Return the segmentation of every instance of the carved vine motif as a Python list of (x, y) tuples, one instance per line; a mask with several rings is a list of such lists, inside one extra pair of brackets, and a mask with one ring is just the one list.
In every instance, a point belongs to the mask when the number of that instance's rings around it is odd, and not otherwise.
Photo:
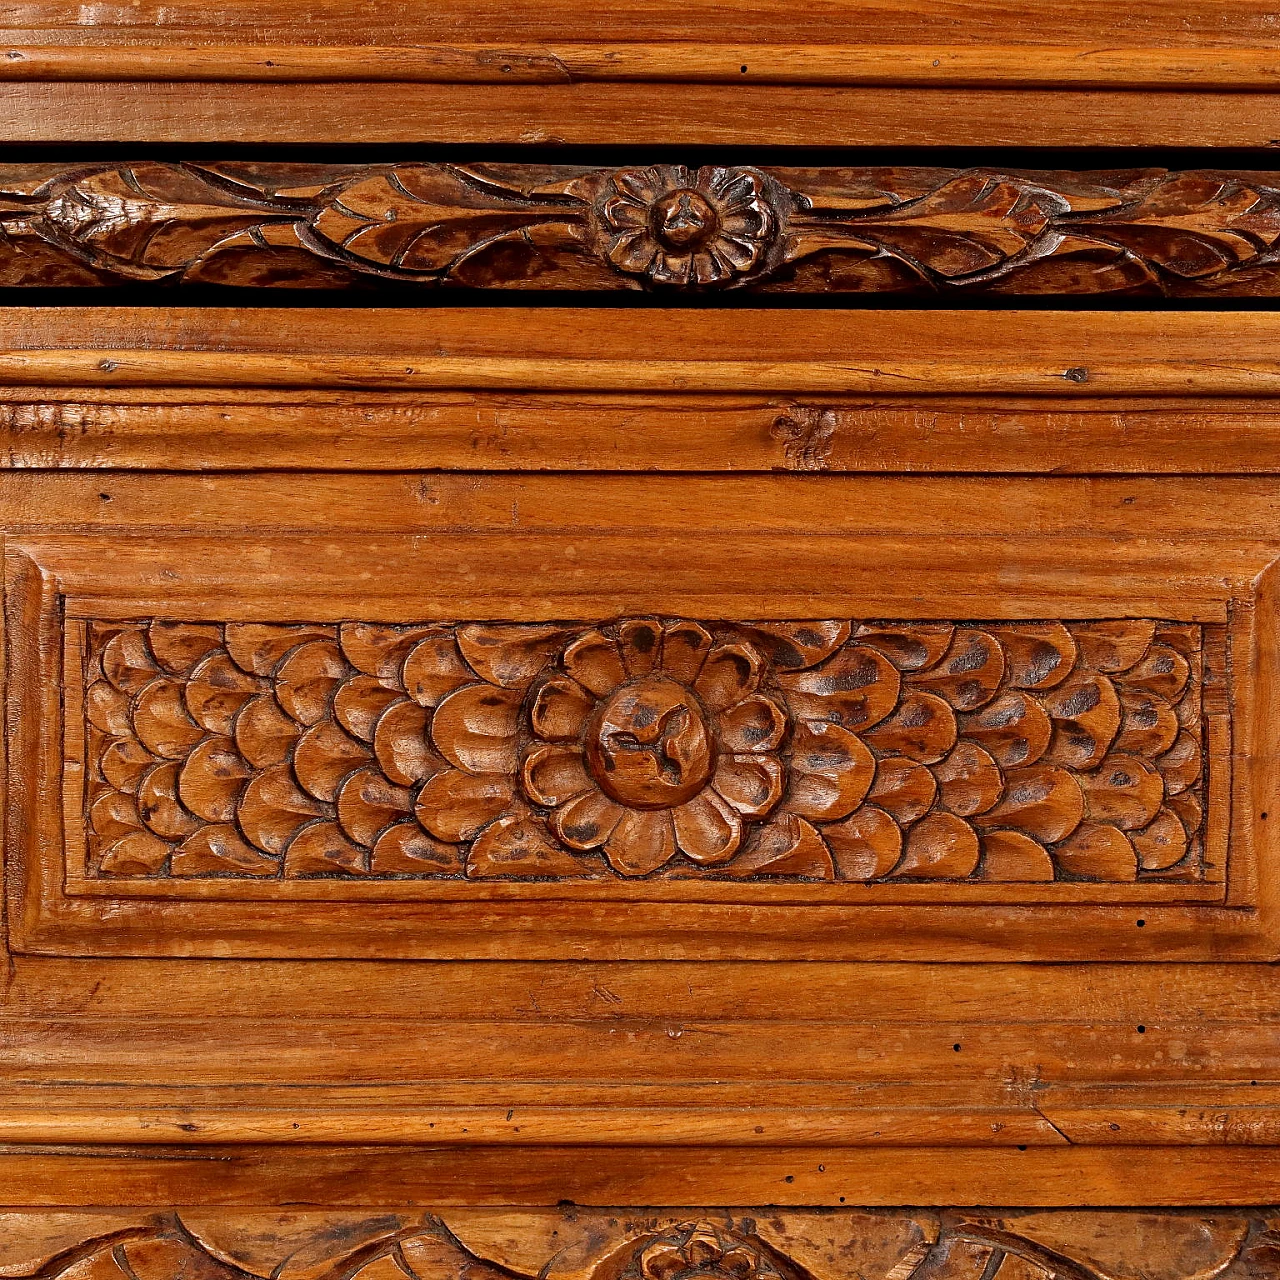
[(816, 169), (662, 165), (616, 169), (530, 164), (406, 164), (176, 163), (146, 161), (130, 165), (0, 165), (0, 285), (66, 286), (169, 281), (251, 286), (341, 287), (364, 282), (551, 289), (750, 289), (805, 292), (987, 291), (1026, 294), (1162, 293), (1171, 295), (1270, 296), (1280, 291), (1280, 182), (1273, 173), (1145, 170), (1093, 173), (924, 168)]
[(608, 624), (270, 624), (90, 623), (86, 668), (88, 868), (101, 877), (607, 878), (621, 876), (1029, 882), (1204, 878), (1204, 629), (1198, 624), (1128, 621), (973, 624), (821, 621), (730, 624), (639, 617)]
[(1273, 1209), (1206, 1214), (1152, 1210), (999, 1211), (781, 1210), (446, 1210), (443, 1214), (390, 1212), (185, 1210), (174, 1212), (87, 1214), (102, 1221), (97, 1239), (79, 1214), (6, 1213), (4, 1231), (28, 1235), (0, 1241), (6, 1254), (31, 1261), (6, 1273), (19, 1278), (93, 1275), (100, 1280), (171, 1280), (175, 1275), (213, 1280), (373, 1280), (386, 1274), (413, 1280), (836, 1280), (1002, 1280), (1124, 1280), (1141, 1276), (1157, 1280), (1272, 1280), (1280, 1266), (1280, 1218)]

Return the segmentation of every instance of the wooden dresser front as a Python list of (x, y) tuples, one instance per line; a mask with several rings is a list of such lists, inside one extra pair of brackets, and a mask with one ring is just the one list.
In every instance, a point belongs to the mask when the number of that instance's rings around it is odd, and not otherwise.
[(0, 498), (3, 581), (4, 957), (0, 978), (0, 1277), (36, 1280), (1265, 1280), (1280, 1278), (1280, 184), (1266, 159), (1280, 128), (1274, 24), (1239, 2), (1027, 9), (1015, 3), (634, 6), (608, 15), (575, 1), (374, 5), (66, 6), (32, 0), (6, 10), (0, 94)]

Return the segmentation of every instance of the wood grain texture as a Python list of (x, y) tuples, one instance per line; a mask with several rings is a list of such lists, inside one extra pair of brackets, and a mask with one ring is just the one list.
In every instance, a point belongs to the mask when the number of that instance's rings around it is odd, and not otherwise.
[(938, 395), (1017, 397), (1008, 407), (1069, 411), (1132, 396), (1159, 409), (1183, 405), (1188, 398), (1249, 399), (1255, 407), (1280, 392), (1280, 316), (1270, 312), (1130, 311), (1126, 312), (689, 309), (504, 308), (318, 309), (72, 307), (0, 309), (0, 381), (5, 387), (118, 388), (136, 396), (142, 388), (212, 388), (225, 397), (271, 388), (420, 392), (445, 389), (578, 396), (589, 393), (714, 394), (873, 399), (909, 408)]
[(827, 621), (712, 628), (690, 621), (635, 618), (607, 626), (261, 626), (166, 623), (91, 624), (83, 656), (89, 874), (105, 878), (445, 877), (529, 879), (720, 875), (736, 879), (1051, 881), (1204, 880), (1204, 639), (1201, 626), (1132, 621), (975, 626)]
[(336, 287), (395, 283), (509, 289), (755, 290), (806, 293), (972, 292), (1035, 295), (1134, 294), (1272, 296), (1280, 287), (1280, 194), (1273, 174), (1137, 170), (1109, 173), (923, 169), (798, 169), (657, 164), (609, 169), (515, 163), (360, 165), (141, 162), (133, 165), (8, 166), (0, 175), (0, 286), (81, 286), (128, 282), (185, 282), (256, 287)]
[(603, 1280), (658, 1280), (663, 1277), (753, 1280), (837, 1279), (853, 1273), (865, 1280), (963, 1280), (981, 1274), (1020, 1280), (1104, 1280), (1141, 1275), (1147, 1280), (1265, 1280), (1280, 1260), (1280, 1219), (1272, 1209), (1220, 1213), (983, 1210), (887, 1211), (845, 1209), (825, 1214), (772, 1209), (456, 1210), (404, 1212), (390, 1206), (380, 1214), (336, 1210), (289, 1215), (262, 1210), (188, 1209), (168, 1213), (123, 1209), (108, 1213), (6, 1213), (0, 1216), (0, 1274), (16, 1279), (83, 1274), (153, 1280), (178, 1274), (225, 1280), (352, 1276), (407, 1275), (412, 1280), (446, 1280), (459, 1276)]

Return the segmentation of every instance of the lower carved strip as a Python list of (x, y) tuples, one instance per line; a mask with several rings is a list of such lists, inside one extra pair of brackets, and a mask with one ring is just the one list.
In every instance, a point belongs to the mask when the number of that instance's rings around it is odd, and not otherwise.
[(0, 1263), (6, 1276), (106, 1280), (371, 1280), (1032, 1280), (1272, 1280), (1280, 1271), (1280, 1211), (1274, 1209), (1203, 1213), (1153, 1210), (1069, 1211), (662, 1209), (550, 1210), (343, 1211), (193, 1210), (153, 1213), (0, 1213)]
[(1047, 882), (1201, 881), (1209, 878), (1204, 846), (1206, 626), (1150, 620), (970, 624), (827, 621), (724, 623), (642, 617), (601, 624), (220, 624), (149, 621), (87, 624), (83, 656), (89, 875), (105, 878), (666, 879)]

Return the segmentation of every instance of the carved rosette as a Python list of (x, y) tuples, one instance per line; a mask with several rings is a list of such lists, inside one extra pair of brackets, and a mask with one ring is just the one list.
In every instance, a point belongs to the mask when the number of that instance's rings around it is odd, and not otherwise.
[(110, 877), (707, 877), (831, 880), (1123, 881), (1204, 879), (1204, 628), (1149, 621), (972, 624), (823, 621), (734, 624), (640, 617), (607, 624), (270, 625), (266, 624), (89, 623), (85, 702), (89, 770), (86, 809), (91, 874)]
[(643, 169), (624, 169), (611, 176), (611, 190), (598, 209), (607, 237), (605, 254), (616, 267), (661, 285), (716, 285), (758, 271), (777, 232), (778, 216), (770, 202), (763, 175), (752, 169), (705, 167), (692, 174), (683, 166), (655, 166)]

